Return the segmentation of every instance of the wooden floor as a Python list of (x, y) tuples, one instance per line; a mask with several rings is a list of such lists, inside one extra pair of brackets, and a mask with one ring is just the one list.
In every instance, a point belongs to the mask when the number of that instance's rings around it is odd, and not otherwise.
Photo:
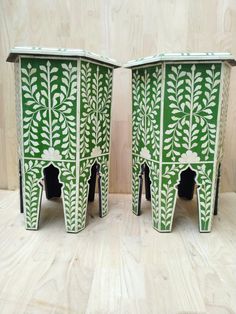
[(18, 192), (0, 191), (0, 314), (41, 313), (123, 313), (127, 314), (198, 313), (236, 313), (236, 193), (229, 193), (220, 195), (220, 213), (214, 220), (212, 234), (200, 234), (198, 230), (196, 205), (194, 201), (178, 200), (174, 222), (173, 232), (169, 234), (161, 234), (151, 228), (151, 218), (150, 203), (143, 200), (143, 213), (139, 218), (131, 213), (131, 195), (111, 195), (109, 201), (110, 211), (107, 217), (100, 219), (97, 212), (98, 202), (89, 205), (86, 229), (78, 234), (67, 234), (64, 229), (62, 206), (60, 201), (43, 201), (43, 205), (39, 231), (25, 231), (23, 223), (23, 216), (19, 212)]

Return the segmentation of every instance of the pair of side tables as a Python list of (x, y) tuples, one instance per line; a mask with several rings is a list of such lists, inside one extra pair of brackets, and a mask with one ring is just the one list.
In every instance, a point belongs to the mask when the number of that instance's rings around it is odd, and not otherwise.
[[(16, 100), (20, 179), (21, 211), (25, 213), (26, 229), (34, 230), (38, 229), (43, 185), (48, 199), (62, 196), (66, 229), (68, 232), (76, 233), (85, 228), (87, 201), (93, 201), (94, 197), (96, 178), (98, 179), (99, 203), (99, 217), (104, 217), (108, 211), (108, 180), (113, 68), (119, 67), (115, 61), (83, 50), (16, 47), (9, 54), (7, 61), (15, 63)], [(177, 53), (166, 54), (130, 61), (124, 66), (132, 69), (132, 104), (133, 120), (132, 153), (132, 178), (133, 212), (139, 216), (144, 174), (147, 199), (151, 200), (153, 228), (161, 232), (171, 232), (177, 192), (180, 197), (192, 199), (195, 182), (197, 187), (200, 232), (210, 232), (214, 208), (216, 213), (219, 177), (227, 109), (230, 69), (236, 62), (230, 53)]]

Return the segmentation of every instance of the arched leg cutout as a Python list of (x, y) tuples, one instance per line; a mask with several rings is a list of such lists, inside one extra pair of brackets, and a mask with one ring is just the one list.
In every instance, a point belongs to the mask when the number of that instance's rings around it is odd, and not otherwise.
[(197, 181), (198, 185), (199, 185), (197, 190), (198, 194), (198, 201), (199, 221), (199, 226), (200, 232), (210, 232), (211, 230), (212, 219), (214, 208), (214, 198), (216, 185), (216, 181), (213, 175), (214, 164), (204, 164), (200, 165), (194, 166), (197, 172)]
[(141, 203), (142, 199), (143, 183), (143, 175), (145, 172), (145, 165), (144, 163), (141, 167), (141, 173), (139, 175), (139, 186), (138, 201), (138, 215), (142, 214), (141, 213)]
[(188, 168), (182, 172), (180, 176), (181, 179), (179, 184), (178, 187), (178, 196), (192, 201), (194, 193), (195, 181), (196, 173), (190, 168)]
[(151, 182), (150, 179), (150, 175), (149, 166), (148, 168), (147, 164), (145, 164), (144, 172), (145, 178), (145, 195), (147, 200), (150, 201), (151, 199), (151, 193), (150, 186)]
[(132, 210), (134, 214), (139, 215), (140, 215), (140, 202), (141, 204), (140, 196), (142, 192), (141, 190), (142, 188), (142, 171), (141, 167), (143, 163), (143, 159), (137, 156), (133, 156), (132, 169)]
[(178, 183), (179, 177), (179, 173), (183, 170), (184, 166), (185, 165), (163, 165), (163, 167), (161, 177), (161, 189), (160, 196), (161, 194), (160, 201), (160, 213), (159, 215), (160, 219), (159, 223), (158, 230), (162, 232), (170, 232), (172, 229), (172, 225), (175, 207), (177, 192), (176, 184)]
[(89, 191), (88, 200), (89, 202), (93, 202), (94, 200), (95, 194), (96, 180), (97, 170), (97, 166), (98, 166), (96, 162), (92, 167), (91, 170), (91, 175), (89, 181)]
[(54, 197), (60, 197), (61, 195), (61, 190), (62, 184), (58, 181), (59, 170), (51, 164), (52, 165), (50, 165), (44, 169), (44, 183), (46, 198), (49, 199), (53, 198)]

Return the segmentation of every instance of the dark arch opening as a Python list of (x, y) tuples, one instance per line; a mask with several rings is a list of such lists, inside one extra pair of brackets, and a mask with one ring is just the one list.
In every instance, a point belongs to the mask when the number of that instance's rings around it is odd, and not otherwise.
[(99, 216), (102, 217), (102, 197), (101, 192), (102, 194), (101, 187), (101, 181), (100, 170), (100, 166), (98, 162), (96, 162), (92, 165), (91, 169), (91, 173), (90, 178), (88, 181), (89, 186), (88, 197), (88, 202), (93, 202), (95, 197), (96, 183), (97, 180), (98, 197), (99, 201)]
[[(189, 167), (187, 169), (181, 172), (180, 177), (180, 181), (178, 185), (176, 187), (178, 190), (178, 196), (182, 198), (184, 198), (188, 200), (192, 200), (193, 199), (195, 184), (196, 172), (194, 171)], [(145, 188), (145, 193), (146, 199), (150, 201), (151, 199), (151, 190), (150, 185), (151, 187), (150, 174), (149, 176), (150, 171), (148, 166), (145, 162), (141, 167), (141, 171), (139, 177), (139, 190), (138, 211), (138, 215), (142, 214), (141, 213), (141, 202), (142, 194), (143, 180), (144, 178)]]
[[(189, 167), (188, 168), (181, 172), (180, 175), (180, 179), (176, 187), (178, 191), (178, 196), (187, 200), (192, 200), (194, 195), (195, 186), (200, 187), (198, 186), (197, 186), (196, 177), (197, 173)], [(151, 200), (151, 192), (150, 185), (151, 187), (150, 174), (149, 176), (150, 171), (149, 168), (146, 163), (145, 163), (141, 165), (141, 170), (139, 176), (139, 189), (138, 210), (137, 215), (141, 215), (141, 202), (142, 194), (143, 178), (145, 181), (145, 190), (146, 198), (147, 200)], [(221, 165), (219, 163), (218, 171), (215, 200), (214, 207), (214, 215), (217, 215), (218, 211), (218, 202), (219, 186), (221, 169)]]
[(88, 180), (89, 186), (88, 201), (91, 202), (93, 202), (95, 197), (96, 179), (97, 174), (99, 171), (99, 167), (98, 163), (95, 162), (92, 166), (91, 169), (91, 173), (89, 181)]
[[(180, 177), (180, 182), (177, 186), (178, 190), (178, 196), (182, 198), (184, 198), (190, 200), (193, 198), (195, 184), (196, 184), (195, 180), (196, 176), (196, 172), (194, 171), (189, 167), (187, 169), (181, 172)], [(142, 170), (141, 175), (145, 174), (144, 175), (145, 181), (145, 190), (146, 198), (147, 200), (151, 200), (151, 196), (150, 185), (151, 183), (149, 173), (149, 167), (144, 163), (142, 166)]]
[(46, 198), (49, 199), (56, 197), (60, 197), (61, 195), (61, 191), (62, 185), (59, 181), (58, 177), (59, 173), (59, 171), (54, 165), (50, 164), (48, 167), (44, 168), (43, 172), (44, 174), (44, 186), (45, 190)]
[(189, 167), (187, 169), (181, 172), (180, 177), (180, 182), (177, 187), (178, 189), (178, 196), (185, 199), (190, 200), (194, 199), (193, 198), (195, 185), (196, 172), (194, 171)]
[(145, 193), (146, 199), (150, 201), (151, 199), (151, 192), (150, 187), (151, 183), (150, 178), (149, 172), (150, 174), (149, 168), (145, 162), (144, 166), (144, 170), (145, 186)]
[[(51, 199), (55, 197), (61, 197), (61, 193), (62, 183), (60, 183), (58, 178), (59, 176), (59, 170), (52, 164), (51, 163), (48, 167), (44, 168), (43, 172), (44, 176), (40, 183), (44, 186), (46, 197), (47, 199)], [(98, 190), (99, 194), (101, 189), (100, 184), (99, 167), (100, 168), (99, 164), (96, 161), (91, 168), (91, 173), (90, 178), (88, 182), (89, 184), (89, 188), (88, 201), (90, 202), (94, 201), (95, 192), (96, 180), (97, 175), (98, 177)], [(24, 212), (23, 203), (23, 188), (21, 170), (21, 162), (19, 159), (19, 164), (20, 198), (20, 210), (22, 214)]]
[[(49, 199), (56, 197), (61, 197), (61, 191), (62, 185), (59, 181), (58, 177), (59, 175), (59, 171), (55, 166), (51, 164), (43, 170), (44, 176), (44, 183), (46, 198)], [(95, 194), (96, 178), (99, 172), (99, 164), (95, 162), (91, 168), (91, 173), (89, 181), (88, 180), (89, 186), (88, 201), (92, 202), (94, 199)], [(98, 178), (98, 181), (100, 181), (100, 178)]]
[(151, 183), (149, 173), (149, 168), (146, 163), (143, 163), (141, 166), (141, 171), (139, 175), (139, 187), (138, 204), (138, 211), (137, 215), (140, 215), (141, 213), (141, 204), (142, 194), (143, 182), (143, 178), (144, 176), (145, 190), (145, 195), (147, 200), (150, 201), (151, 199), (151, 192), (150, 187)]

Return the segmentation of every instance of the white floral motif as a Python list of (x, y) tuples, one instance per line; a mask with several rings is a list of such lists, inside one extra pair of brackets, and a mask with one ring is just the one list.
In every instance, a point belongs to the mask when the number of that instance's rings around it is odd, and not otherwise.
[(197, 154), (196, 152), (192, 152), (191, 150), (187, 150), (185, 154), (184, 152), (179, 159), (179, 162), (184, 163), (196, 163), (200, 161), (200, 159)]
[[(39, 143), (39, 134), (41, 138), (41, 144), (47, 147), (54, 147), (59, 149), (64, 158), (75, 159), (76, 149), (76, 118), (73, 111), (76, 105), (77, 81), (77, 67), (73, 66), (72, 62), (66, 63), (62, 63), (60, 68), (56, 63), (48, 61), (45, 64), (43, 60), (39, 66), (30, 63), (23, 65), (21, 70), (22, 80), (22, 90), (25, 106), (23, 121), (24, 127), (24, 152), (34, 157), (36, 153), (41, 155), (41, 147)], [(59, 69), (62, 69), (62, 74), (58, 74)]]
[(219, 90), (220, 78), (220, 71), (216, 71), (215, 65), (213, 64), (210, 69), (206, 69), (206, 74), (203, 75), (200, 69), (194, 63), (189, 70), (185, 71), (182, 69), (182, 65), (175, 66), (171, 66), (171, 71), (168, 75), (167, 85), (168, 85), (167, 91), (169, 103), (169, 107), (171, 110), (171, 120), (165, 132), (166, 137), (164, 140), (164, 144), (163, 148), (166, 153), (166, 157), (171, 159), (173, 161), (180, 157), (179, 147), (182, 147), (188, 150), (198, 147), (206, 160), (210, 159), (210, 154), (214, 154), (216, 131), (214, 112), (213, 107), (217, 107), (217, 99)]
[(159, 119), (159, 115), (161, 96), (162, 68), (160, 66), (156, 66), (148, 70), (146, 68), (143, 72), (142, 68), (133, 72), (132, 84), (133, 88), (133, 105), (134, 109), (133, 122), (133, 153), (137, 154), (139, 150), (139, 146), (140, 144), (146, 147), (151, 144), (152, 148), (152, 152), (154, 159), (159, 158), (159, 140), (160, 132)]
[(42, 155), (42, 159), (51, 160), (61, 160), (62, 157), (61, 156), (59, 151), (54, 149), (53, 147), (49, 147), (49, 149), (48, 150), (44, 150)]
[(91, 153), (91, 156), (94, 157), (100, 156), (102, 153), (101, 149), (99, 149), (101, 148), (97, 146), (95, 147), (94, 147)]
[(109, 152), (110, 126), (110, 115), (112, 91), (112, 69), (105, 69), (100, 66), (96, 66), (92, 63), (86, 62), (82, 62), (81, 69), (81, 85), (82, 107), (80, 122), (80, 153), (82, 158), (91, 153), (91, 143), (96, 153), (96, 147), (100, 146), (100, 149), (105, 153)]
[(151, 155), (149, 151), (146, 147), (143, 147), (140, 152), (140, 156), (146, 159), (151, 159)]

